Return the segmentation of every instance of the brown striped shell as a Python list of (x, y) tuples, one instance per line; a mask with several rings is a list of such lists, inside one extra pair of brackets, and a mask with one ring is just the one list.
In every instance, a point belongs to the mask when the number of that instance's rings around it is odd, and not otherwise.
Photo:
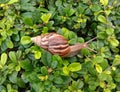
[(60, 35), (56, 33), (50, 33), (46, 34), (43, 34), (39, 36), (31, 38), (31, 39), (35, 44), (44, 49), (47, 50), (53, 54), (57, 54), (62, 57), (66, 56), (70, 51), (70, 47), (67, 40), (61, 35)]

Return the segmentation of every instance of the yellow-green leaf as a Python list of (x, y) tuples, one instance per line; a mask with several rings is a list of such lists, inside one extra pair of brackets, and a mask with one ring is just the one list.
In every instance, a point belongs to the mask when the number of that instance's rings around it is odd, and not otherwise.
[(106, 16), (100, 15), (99, 14), (98, 19), (99, 21), (105, 24), (106, 24), (107, 21), (105, 17)]
[(24, 36), (21, 38), (21, 42), (23, 45), (28, 44), (31, 42), (31, 38), (28, 36)]
[(7, 3), (10, 4), (12, 4), (16, 2), (18, 2), (18, 0), (11, 0)]
[(119, 41), (115, 38), (113, 38), (109, 40), (110, 44), (114, 47), (117, 47), (119, 45)]
[(106, 85), (104, 81), (100, 81), (100, 86), (101, 88), (105, 88), (106, 86)]
[(69, 71), (76, 72), (74, 71), (79, 71), (81, 68), (81, 64), (79, 63), (73, 63), (68, 66)]
[(41, 57), (41, 53), (42, 52), (38, 51), (36, 52), (35, 53), (35, 59), (40, 59)]
[(96, 71), (99, 73), (102, 73), (102, 68), (99, 64), (95, 64)]
[(108, 4), (108, 0), (100, 0), (100, 3), (105, 6), (109, 5)]
[(7, 54), (6, 53), (2, 53), (0, 63), (3, 67), (4, 66), (7, 60)]
[(14, 46), (12, 41), (10, 40), (9, 39), (6, 43), (6, 44), (8, 48), (13, 48), (13, 46)]
[(114, 67), (116, 65), (119, 65), (120, 63), (120, 55), (116, 55), (114, 60), (113, 63)]
[(41, 18), (44, 23), (48, 23), (51, 17), (51, 14), (49, 13), (47, 14), (42, 14)]
[(14, 51), (10, 51), (9, 53), (9, 57), (11, 61), (16, 62), (17, 62), (17, 60), (16, 53)]
[(69, 70), (67, 66), (64, 66), (63, 68), (63, 72), (65, 75), (69, 75)]
[(106, 32), (108, 35), (112, 35), (114, 33), (114, 29), (112, 28), (108, 28), (107, 27)]

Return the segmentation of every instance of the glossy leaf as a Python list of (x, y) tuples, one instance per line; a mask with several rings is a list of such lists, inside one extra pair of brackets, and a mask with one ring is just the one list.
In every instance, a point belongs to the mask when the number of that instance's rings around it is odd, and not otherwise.
[(99, 21), (105, 24), (106, 24), (107, 21), (105, 17), (106, 16), (100, 15), (99, 14), (98, 19)]
[(112, 35), (114, 33), (114, 29), (112, 28), (108, 28), (107, 27), (106, 32), (108, 35)]
[(99, 73), (102, 73), (102, 68), (99, 64), (95, 64), (96, 71)]
[(72, 71), (73, 72), (81, 70), (81, 64), (79, 63), (73, 63), (68, 66), (69, 71)]
[(41, 53), (42, 52), (38, 51), (36, 52), (35, 53), (35, 59), (40, 59), (41, 57)]
[(65, 75), (69, 75), (69, 68), (66, 66), (63, 67), (63, 72)]
[(10, 51), (12, 52), (9, 52), (9, 57), (12, 62), (17, 62), (17, 60), (16, 53), (14, 51)]
[(18, 2), (18, 0), (11, 0), (7, 3), (10, 4), (12, 4), (16, 2)]
[(58, 61), (52, 61), (51, 65), (51, 69), (52, 67), (53, 69), (57, 67), (58, 63)]
[(107, 36), (105, 32), (99, 32), (97, 35), (98, 38), (101, 39), (105, 39)]
[(108, 4), (108, 1), (110, 0), (100, 0), (100, 3), (105, 6), (109, 5)]
[(117, 47), (119, 45), (119, 41), (115, 38), (113, 38), (109, 40), (110, 44), (114, 47)]
[(24, 45), (29, 44), (31, 42), (31, 38), (28, 36), (23, 36), (21, 39), (21, 43)]
[(102, 63), (104, 60), (105, 59), (101, 56), (97, 56), (92, 60), (97, 63)]
[(43, 75), (47, 75), (48, 73), (47, 69), (44, 65), (42, 68), (41, 66), (41, 72)]
[(27, 18), (29, 17), (25, 18), (24, 17), (24, 22), (26, 25), (33, 26), (33, 22), (32, 18)]
[(48, 23), (51, 17), (51, 14), (49, 13), (47, 14), (42, 14), (41, 18), (44, 23)]
[(120, 63), (120, 55), (116, 55), (112, 65), (115, 66), (115, 65), (119, 65)]
[(61, 77), (57, 77), (57, 75), (54, 80), (55, 83), (58, 84), (62, 84), (64, 82), (62, 78)]
[(6, 40), (6, 44), (8, 48), (13, 48), (13, 46), (14, 46), (12, 41), (10, 40), (8, 40), (7, 42)]
[(33, 70), (33, 67), (31, 63), (29, 62), (31, 61), (25, 60), (24, 60), (20, 62), (20, 66), (27, 71), (29, 71)]
[(4, 66), (6, 64), (7, 60), (7, 54), (6, 53), (2, 53), (0, 61), (0, 65)]

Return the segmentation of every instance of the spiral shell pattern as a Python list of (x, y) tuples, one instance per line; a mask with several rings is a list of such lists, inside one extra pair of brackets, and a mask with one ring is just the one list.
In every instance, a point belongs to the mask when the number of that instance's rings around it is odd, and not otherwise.
[(69, 53), (70, 52), (70, 48), (68, 42), (63, 36), (56, 33), (50, 33), (46, 34), (43, 34), (39, 36), (31, 38), (34, 43), (40, 47), (46, 50), (47, 50), (53, 54), (58, 54), (58, 55), (63, 57)]

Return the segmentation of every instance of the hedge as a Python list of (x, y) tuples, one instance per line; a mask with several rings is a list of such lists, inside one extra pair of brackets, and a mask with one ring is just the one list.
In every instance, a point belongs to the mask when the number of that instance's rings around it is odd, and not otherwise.
[[(120, 37), (120, 0), (0, 0), (0, 92), (120, 92), (120, 47), (119, 43)], [(48, 51), (44, 50), (33, 43), (32, 43), (30, 38), (42, 34), (47, 33), (55, 32), (60, 34), (64, 36), (68, 41), (70, 45), (77, 43), (82, 43), (87, 41), (97, 36), (97, 39), (89, 43), (89, 47), (97, 52), (97, 53), (87, 49), (83, 49), (75, 56), (67, 58), (62, 58), (57, 55), (51, 55)]]

